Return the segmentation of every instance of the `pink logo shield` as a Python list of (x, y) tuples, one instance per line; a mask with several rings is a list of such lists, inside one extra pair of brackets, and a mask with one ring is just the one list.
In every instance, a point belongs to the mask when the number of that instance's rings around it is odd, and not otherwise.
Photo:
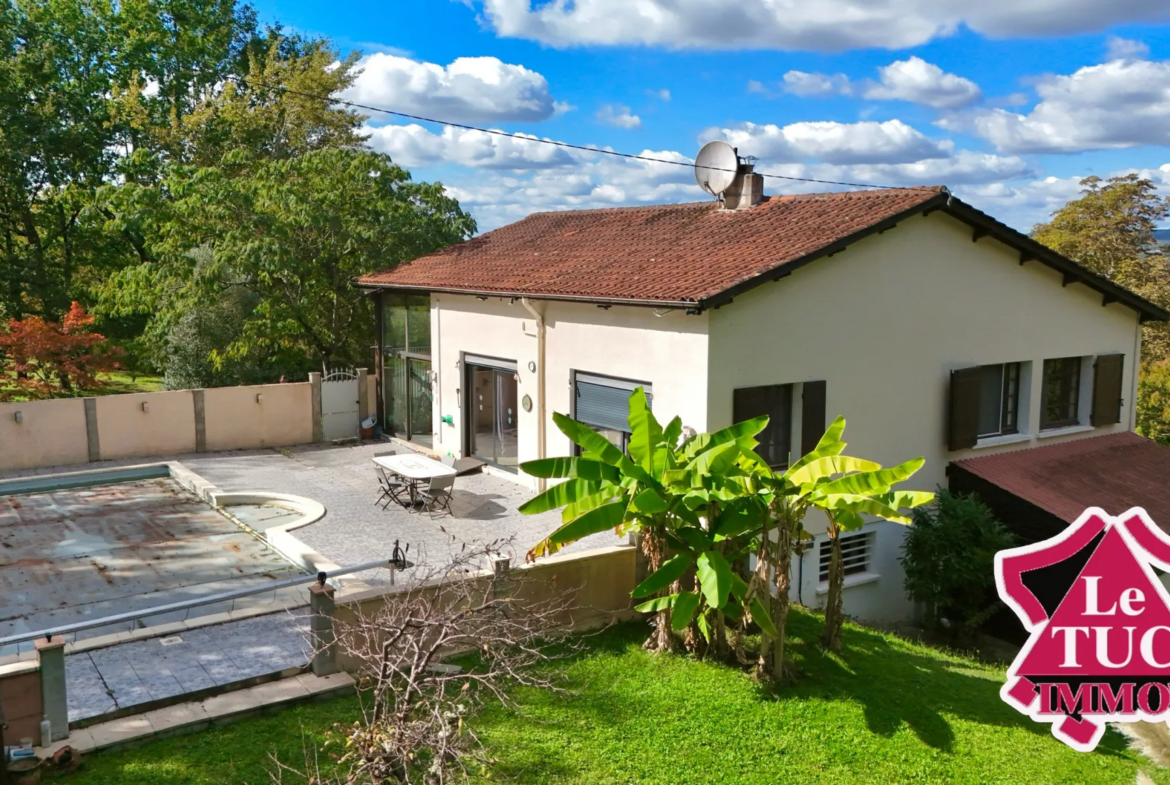
[(1137, 507), (1114, 519), (1098, 508), (1089, 508), (1059, 536), (1030, 545), (999, 552), (994, 563), (999, 596), (1018, 616), (1031, 636), (1007, 672), (1007, 681), (1001, 691), (1002, 700), (1037, 721), (1051, 723), (1053, 735), (1078, 751), (1093, 751), (1103, 734), (1106, 722), (1160, 721), (1170, 719), (1170, 595), (1152, 568), (1170, 573), (1170, 539)]

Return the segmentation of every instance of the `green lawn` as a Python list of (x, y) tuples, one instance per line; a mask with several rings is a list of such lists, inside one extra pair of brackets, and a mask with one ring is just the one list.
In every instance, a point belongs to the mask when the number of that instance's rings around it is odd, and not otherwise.
[[(839, 783), (940, 782), (971, 783), (1133, 783), (1139, 768), (1150, 772), (1157, 783), (1170, 783), (1170, 771), (1157, 771), (1111, 731), (1093, 754), (1078, 754), (1051, 737), (1047, 727), (1033, 724), (1000, 702), (1001, 670), (858, 627), (847, 627), (844, 658), (825, 657), (814, 645), (820, 619), (797, 610), (790, 623), (801, 678), (796, 685), (774, 696), (734, 669), (679, 657), (652, 657), (639, 649), (646, 630), (642, 624), (624, 624), (590, 640), (590, 650), (570, 663), (571, 695), (524, 692), (522, 713), (493, 709), (476, 722), (498, 763), (493, 781), (523, 783), (613, 783)], [(106, 783), (194, 785), (268, 783), (268, 752), (275, 751), (285, 760), (302, 761), (302, 732), (312, 745), (331, 723), (355, 718), (355, 698), (308, 706), (192, 736), (156, 742), (132, 751), (93, 755), (83, 772), (67, 781), (74, 785)]]
[[(127, 393), (155, 392), (162, 390), (163, 377), (155, 376), (144, 376), (140, 375), (135, 378), (125, 372), (113, 372), (106, 374), (99, 374), (98, 378), (103, 384), (99, 387), (76, 391), (75, 397), (83, 397)], [(11, 375), (0, 373), (0, 393), (12, 390)], [(13, 400), (19, 401), (28, 399), (17, 395)]]

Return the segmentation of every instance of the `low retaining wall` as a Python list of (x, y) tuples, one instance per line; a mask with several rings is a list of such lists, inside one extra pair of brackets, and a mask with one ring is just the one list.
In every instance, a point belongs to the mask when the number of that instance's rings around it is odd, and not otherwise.
[(5, 744), (11, 746), (18, 744), (21, 738), (31, 738), (36, 744), (40, 743), (40, 723), (43, 716), (42, 689), (39, 663), (35, 661), (22, 661), (0, 666), (0, 702), (3, 706), (4, 719), (8, 727), (4, 732)]
[[(611, 622), (637, 617), (630, 594), (636, 585), (638, 549), (631, 544), (597, 549), (558, 557), (510, 569), (515, 591), (513, 598), (518, 605), (548, 601), (567, 594), (573, 594), (572, 606), (556, 622), (575, 630), (595, 628)], [(332, 618), (335, 628), (352, 625), (362, 618), (371, 618), (407, 588), (385, 590), (345, 591), (336, 595)], [(360, 671), (360, 663), (338, 651), (336, 666), (349, 672)], [(470, 574), (465, 580), (487, 582), (492, 573), (484, 571)], [(435, 592), (441, 587), (429, 586), (418, 590), (424, 592)]]
[[(0, 403), (0, 472), (80, 464), (102, 460), (179, 455), (187, 453), (290, 446), (321, 441), (321, 374), (311, 373), (309, 382), (204, 389), (37, 401)], [(372, 398), (367, 392), (359, 416), (369, 409)]]

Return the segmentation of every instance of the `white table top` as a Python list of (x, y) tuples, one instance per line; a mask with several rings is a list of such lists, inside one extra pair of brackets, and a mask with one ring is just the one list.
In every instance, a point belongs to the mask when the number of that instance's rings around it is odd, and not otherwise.
[(373, 462), (403, 477), (411, 479), (428, 479), (436, 477), (456, 475), (456, 469), (422, 455), (412, 454), (399, 454), (374, 457)]

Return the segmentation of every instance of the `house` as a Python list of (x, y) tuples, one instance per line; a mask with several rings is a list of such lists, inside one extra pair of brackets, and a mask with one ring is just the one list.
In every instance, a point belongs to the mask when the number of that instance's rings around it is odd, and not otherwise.
[[(977, 456), (1132, 430), (1142, 322), (1169, 318), (1166, 311), (1051, 251), (958, 199), (941, 187), (764, 197), (757, 176), (744, 166), (732, 201), (541, 213), (398, 267), (358, 279), (379, 303), (378, 381), (384, 422), (400, 437), (444, 454), (473, 455), (536, 489), (537, 481), (516, 471), (521, 461), (570, 453), (571, 445), (551, 422), (551, 412), (564, 412), (601, 430), (615, 444), (625, 446), (628, 392), (640, 385), (652, 396), (652, 409), (704, 432), (762, 413), (772, 416), (758, 451), (776, 466), (810, 449), (836, 414), (847, 416), (849, 453), (888, 465), (921, 455), (927, 460), (910, 487), (927, 491), (947, 483), (947, 465)], [(902, 620), (911, 613), (898, 562), (904, 529), (878, 521), (846, 539), (846, 613), (874, 621)], [(822, 536), (794, 567), (794, 598), (812, 606), (823, 600), (828, 559)]]

